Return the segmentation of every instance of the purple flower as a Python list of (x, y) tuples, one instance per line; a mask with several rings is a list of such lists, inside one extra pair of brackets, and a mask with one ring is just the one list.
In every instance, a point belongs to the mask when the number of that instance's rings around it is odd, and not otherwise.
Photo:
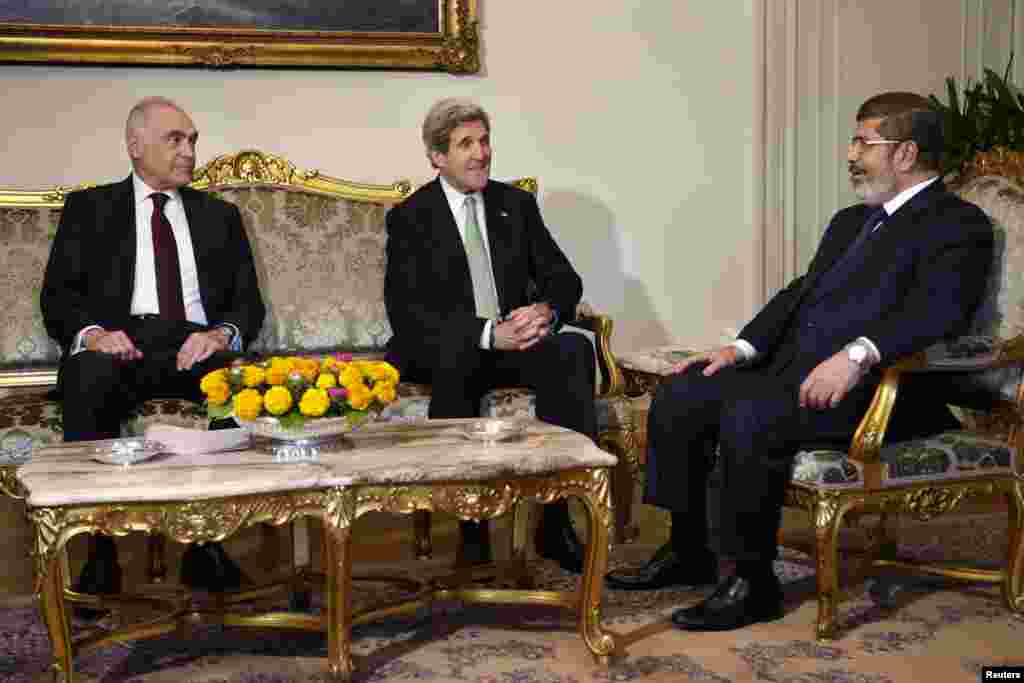
[(348, 390), (342, 387), (334, 387), (327, 390), (331, 400), (340, 400), (346, 398), (348, 395)]

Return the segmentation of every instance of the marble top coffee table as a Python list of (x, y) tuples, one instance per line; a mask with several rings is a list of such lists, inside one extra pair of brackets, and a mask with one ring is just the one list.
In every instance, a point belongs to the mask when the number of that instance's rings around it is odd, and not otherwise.
[(578, 496), (588, 513), (590, 534), (580, 591), (570, 592), (465, 587), (461, 575), (428, 585), (403, 606), (412, 610), (432, 600), (455, 598), (468, 602), (545, 604), (577, 610), (580, 631), (589, 650), (604, 662), (614, 649), (614, 640), (600, 625), (601, 588), (607, 561), (610, 520), (609, 470), (617, 461), (582, 435), (536, 421), (525, 421), (523, 434), (512, 440), (489, 443), (469, 440), (462, 434), (469, 420), (438, 420), (407, 424), (372, 424), (350, 435), (346, 448), (327, 449), (313, 462), (279, 462), (260, 449), (190, 456), (162, 456), (127, 467), (95, 463), (85, 453), (64, 447), (39, 454), (17, 470), (18, 483), (25, 492), (35, 536), (35, 572), (59, 680), (73, 681), (73, 656), (110, 642), (169, 633), (197, 615), (194, 609), (179, 604), (161, 619), (71, 640), (67, 608), (68, 600), (90, 600), (66, 591), (61, 551), (70, 538), (82, 533), (126, 534), (131, 531), (160, 532), (182, 543), (218, 541), (253, 523), (285, 524), (303, 516), (319, 517), (326, 531), (325, 611), (321, 614), (282, 612), (270, 614), (218, 611), (216, 621), (222, 624), (324, 630), (328, 637), (328, 672), (334, 679), (349, 680), (353, 671), (350, 644), (352, 623), (402, 611), (402, 604), (352, 613), (350, 531), (357, 517), (374, 510), (408, 514), (416, 510), (446, 511), (465, 519), (487, 519), (512, 511), (515, 516), (511, 564), (524, 571), (528, 518), (520, 501), (549, 502), (562, 497)]

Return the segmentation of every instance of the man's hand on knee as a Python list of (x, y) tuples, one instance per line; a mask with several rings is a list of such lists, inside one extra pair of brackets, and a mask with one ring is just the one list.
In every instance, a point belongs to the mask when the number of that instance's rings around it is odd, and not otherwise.
[(848, 392), (858, 384), (864, 373), (860, 366), (850, 360), (847, 351), (843, 349), (815, 367), (801, 385), (799, 393), (799, 407), (820, 410), (837, 407)]
[(191, 369), (194, 365), (207, 359), (216, 352), (226, 350), (229, 344), (229, 340), (225, 332), (222, 328), (201, 332), (191, 333), (177, 354), (177, 367), (179, 371)]
[(121, 330), (108, 331), (98, 327), (85, 333), (84, 338), (84, 343), (87, 350), (113, 355), (125, 361), (137, 360), (143, 357), (143, 353), (137, 348), (125, 332)]
[(703, 376), (712, 376), (720, 370), (736, 364), (740, 359), (739, 350), (732, 345), (693, 355), (672, 366), (671, 373), (682, 373), (692, 365), (699, 363), (707, 363), (702, 372)]

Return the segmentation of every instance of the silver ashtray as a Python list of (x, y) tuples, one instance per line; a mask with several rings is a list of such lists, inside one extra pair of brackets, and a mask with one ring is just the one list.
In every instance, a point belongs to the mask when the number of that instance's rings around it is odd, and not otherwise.
[(462, 435), (471, 440), (486, 443), (495, 443), (519, 438), (526, 432), (523, 424), (517, 421), (501, 419), (482, 419), (473, 421), (461, 429)]
[(168, 450), (163, 443), (142, 438), (119, 438), (91, 442), (89, 454), (91, 459), (100, 463), (126, 466), (147, 460)]

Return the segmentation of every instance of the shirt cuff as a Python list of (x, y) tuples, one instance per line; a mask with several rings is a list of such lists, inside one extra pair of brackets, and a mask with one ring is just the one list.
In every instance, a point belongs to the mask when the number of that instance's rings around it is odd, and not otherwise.
[(491, 350), (491, 329), (494, 323), (494, 320), (487, 319), (485, 323), (480, 339), (479, 345), (480, 349)]
[(74, 338), (69, 355), (73, 356), (85, 350), (86, 350), (84, 335), (88, 332), (95, 329), (104, 329), (98, 325), (88, 325), (77, 333)]
[(231, 335), (228, 342), (228, 350), (236, 352), (242, 352), (242, 343), (240, 331), (238, 327), (231, 323), (225, 322), (218, 325), (218, 328), (226, 328), (230, 331)]
[(758, 355), (757, 351), (748, 341), (741, 339), (736, 339), (730, 344), (739, 351), (740, 361), (745, 363), (753, 361)]
[(861, 336), (856, 339), (856, 342), (860, 343), (867, 347), (872, 356), (872, 364), (878, 364), (881, 360), (881, 355), (877, 347), (869, 338)]

